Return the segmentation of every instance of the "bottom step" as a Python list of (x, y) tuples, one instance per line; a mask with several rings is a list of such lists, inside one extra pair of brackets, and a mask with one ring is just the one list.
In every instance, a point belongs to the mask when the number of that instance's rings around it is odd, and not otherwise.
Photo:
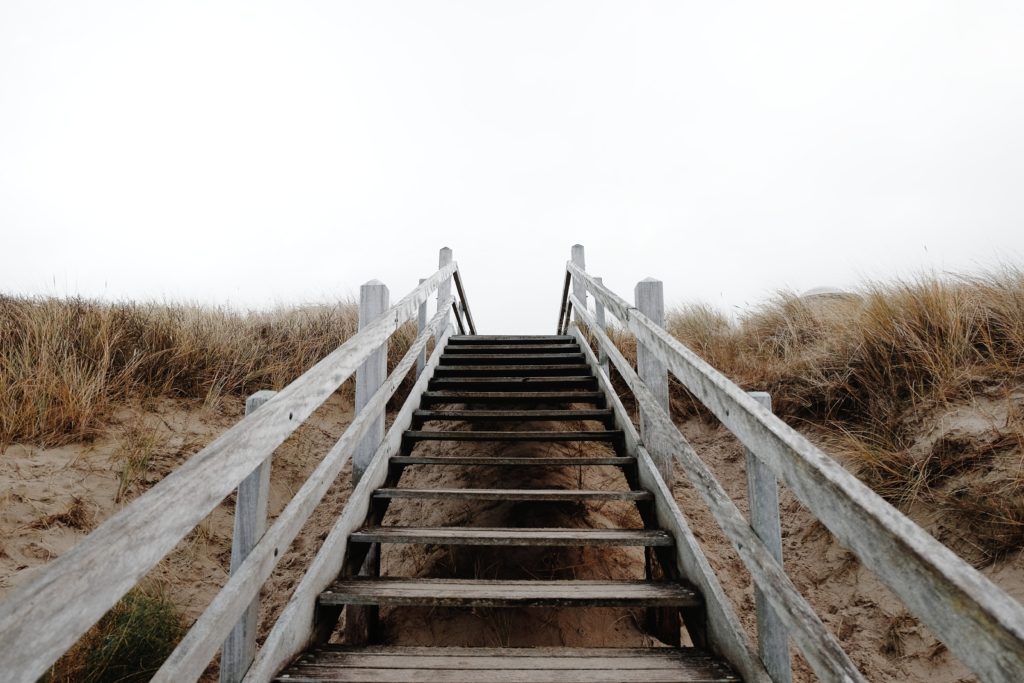
[(729, 668), (703, 651), (690, 648), (467, 648), (445, 647), (362, 647), (327, 646), (302, 656), (275, 680), (281, 683), (310, 683), (314, 681), (404, 683), (730, 683), (740, 680)]

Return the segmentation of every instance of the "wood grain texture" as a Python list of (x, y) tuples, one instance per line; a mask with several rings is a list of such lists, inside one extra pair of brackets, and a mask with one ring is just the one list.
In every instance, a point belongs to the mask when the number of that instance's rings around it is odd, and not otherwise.
[(362, 528), (350, 536), (350, 542), (368, 543), (372, 542), (418, 544), (489, 546), (638, 546), (651, 547), (672, 545), (672, 536), (661, 530), (600, 528), (596, 529), (448, 527), (385, 527)]
[(841, 682), (865, 680), (837, 641), (793, 584), (771, 552), (757, 536), (715, 477), (671, 421), (658, 400), (647, 388), (630, 365), (603, 331), (597, 329), (588, 313), (583, 313), (582, 317), (599, 343), (605, 347), (611, 361), (629, 387), (638, 404), (646, 408), (648, 417), (648, 434), (644, 441), (652, 452), (658, 451), (662, 457), (672, 457), (679, 464), (750, 572), (752, 578), (775, 607), (781, 619), (820, 680)]
[(302, 424), (393, 331), (416, 315), (420, 303), (456, 268), (453, 264), (437, 272), (391, 308), (390, 312), (344, 343), (283, 390), (258, 411), (240, 421), (155, 486), (107, 520), (88, 537), (9, 594), (0, 605), (0, 669), (12, 683), (34, 683), (48, 667), (176, 545), (202, 519)]
[(461, 466), (472, 465), (495, 466), (520, 466), (529, 467), (552, 466), (612, 466), (623, 467), (636, 465), (636, 458), (624, 456), (604, 457), (522, 457), (482, 456), (397, 456), (392, 458), (391, 463), (397, 465), (454, 465)]
[(614, 293), (581, 273), (591, 290), (626, 327), (662, 357), (671, 372), (747, 447), (756, 454), (813, 514), (905, 603), (909, 610), (924, 622), (951, 651), (984, 681), (1014, 682), (1024, 680), (1024, 608), (1021, 604), (871, 490), (831, 458), (767, 410), (675, 338), (658, 328)]
[(382, 488), (374, 492), (373, 496), (377, 498), (402, 499), (490, 500), (521, 501), (574, 502), (585, 501), (640, 501), (653, 499), (648, 491), (614, 491), (571, 489), (477, 489), (466, 488), (444, 489)]
[[(240, 483), (237, 493), (231, 551), (231, 573), (237, 572), (239, 567), (265, 532), (270, 481), (271, 461), (270, 457)], [(256, 595), (224, 641), (220, 663), (219, 680), (223, 683), (239, 683), (255, 656), (259, 599)], [(246, 398), (245, 415), (250, 414), (271, 399), (277, 392), (262, 390)]]
[(410, 442), (421, 441), (477, 441), (540, 442), (595, 441), (614, 442), (621, 438), (621, 431), (615, 430), (583, 431), (458, 431), (451, 430), (438, 431), (409, 430), (404, 437)]
[(362, 525), (368, 513), (373, 491), (386, 481), (389, 459), (399, 451), (403, 432), (407, 429), (432, 372), (451, 333), (450, 324), (438, 338), (436, 347), (427, 362), (425, 370), (413, 387), (359, 483), (350, 495), (337, 520), (269, 633), (244, 679), (245, 683), (262, 683), (269, 680), (295, 656), (309, 645), (314, 631), (314, 619), (317, 597), (338, 575), (342, 567), (350, 534)]
[(700, 598), (693, 590), (675, 582), (634, 581), (544, 580), (503, 580), (408, 578), (382, 577), (370, 579), (352, 579), (333, 582), (320, 596), (321, 605), (390, 605), (456, 607), (519, 607), (542, 606), (618, 607), (679, 606), (700, 605)]
[[(375, 349), (357, 370), (354, 403), (354, 413), (360, 413), (378, 390), (387, 376), (387, 353), (388, 341)], [(384, 284), (376, 280), (371, 280), (360, 287), (358, 318), (359, 329), (363, 329), (388, 310), (389, 303), (389, 290)], [(352, 472), (353, 484), (357, 483), (359, 478), (383, 437), (384, 431), (384, 415), (382, 409), (371, 423), (355, 449), (352, 460)], [(424, 308), (422, 303), (418, 309)], [(425, 344), (420, 347), (425, 350)]]
[(165, 662), (152, 680), (158, 683), (198, 679), (215, 653), (217, 645), (237, 618), (240, 611), (256, 595), (277, 564), (279, 557), (289, 546), (331, 486), (393, 394), (397, 391), (408, 372), (413, 368), (419, 351), (446, 321), (444, 315), (436, 314), (425, 330), (413, 343), (393, 371), (314, 470), (239, 568), (228, 580)]
[[(608, 403), (617, 416), (617, 424), (624, 432), (625, 452), (637, 459), (640, 484), (653, 495), (658, 524), (674, 536), (678, 571), (703, 595), (707, 618), (708, 641), (713, 651), (723, 657), (742, 674), (747, 683), (770, 683), (770, 678), (748, 638), (734, 610), (705, 554), (641, 440), (624, 405), (619, 398), (607, 374), (598, 373), (602, 388), (608, 397)], [(579, 328), (574, 326), (573, 331), (592, 367), (598, 367), (599, 360)]]

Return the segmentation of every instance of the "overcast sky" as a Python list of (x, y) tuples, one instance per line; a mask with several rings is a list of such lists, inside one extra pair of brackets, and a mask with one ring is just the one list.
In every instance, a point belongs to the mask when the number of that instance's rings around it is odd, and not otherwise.
[(2, 0), (0, 9), (0, 291), (199, 301), (246, 307), (350, 297), (366, 279), (382, 279), (396, 300), (436, 268), (438, 247), (453, 247), (481, 332), (550, 332), (555, 324), (563, 265), (574, 242), (586, 244), (589, 269), (626, 297), (645, 275), (664, 279), (668, 303), (703, 301), (731, 311), (758, 303), (780, 288), (798, 290), (929, 271), (975, 271), (1024, 257), (1024, 2), (794, 2), (379, 2), (55, 2)]

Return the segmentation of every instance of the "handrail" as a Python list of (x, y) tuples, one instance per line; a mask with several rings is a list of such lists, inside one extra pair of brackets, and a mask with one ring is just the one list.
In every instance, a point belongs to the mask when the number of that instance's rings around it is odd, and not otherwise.
[(273, 571), (283, 553), (295, 538), (310, 515), (323, 498), (374, 421), (397, 390), (430, 338), (437, 336), (448, 323), (446, 306), (432, 318), (382, 385), (351, 423), (240, 566), (233, 573), (156, 674), (152, 681), (173, 683), (177, 681), (195, 679), (200, 676), (239, 617)]
[[(76, 546), (52, 562), (28, 582), (13, 590), (0, 604), (0, 669), (9, 681), (32, 683), (153, 567), (332, 395), (397, 329), (417, 316), (420, 306), (443, 284), (459, 274), (457, 263), (449, 262), (382, 314), (274, 396), (258, 410), (245, 417), (160, 482), (106, 521)], [(286, 509), (289, 518), (271, 528), (229, 582), (244, 589), (239, 595), (255, 596), (252, 578), (270, 573), (266, 549), (285, 550), (293, 522), (308, 510), (297, 504)], [(220, 597), (214, 599), (227, 610), (220, 616), (205, 618), (216, 623), (215, 633), (225, 634), (249, 602), (238, 596)], [(329, 468), (337, 465), (352, 440), (346, 433), (320, 466)], [(309, 496), (302, 503), (322, 498), (318, 483), (307, 482), (299, 492)], [(448, 305), (455, 301), (453, 296), (440, 306), (430, 329), (436, 332), (441, 320), (447, 321)], [(359, 431), (369, 420), (358, 419), (373, 411), (363, 410), (353, 423)], [(378, 412), (382, 404), (380, 391), (370, 401)], [(426, 336), (421, 334), (414, 344), (418, 350), (426, 346)], [(218, 648), (224, 637), (214, 638)]]
[(467, 324), (469, 328), (469, 332), (472, 336), (477, 334), (475, 325), (472, 316), (468, 301), (463, 286), (460, 272), (457, 269), (454, 275), (454, 279), (459, 297), (462, 303), (462, 310), (465, 316)]
[[(567, 274), (579, 280), (650, 352), (664, 362), (669, 371), (789, 487), (796, 497), (908, 606), (954, 654), (985, 681), (1024, 681), (1024, 607), (887, 502), (654, 322), (570, 261), (566, 266)], [(713, 496), (717, 482), (702, 475), (691, 459), (697, 457), (685, 441), (655, 430), (669, 442), (668, 450), (678, 459), (702, 496)], [(771, 575), (753, 577), (780, 612), (795, 609)], [(606, 352), (612, 355), (607, 336), (598, 335), (592, 316), (582, 314), (586, 306), (576, 298), (577, 314), (586, 321)], [(745, 543), (749, 526), (737, 527), (722, 525), (732, 544)], [(730, 517), (728, 509), (719, 508), (716, 516)], [(739, 554), (758, 553), (748, 547)], [(772, 568), (766, 557), (763, 568)], [(567, 305), (575, 300), (566, 294)]]

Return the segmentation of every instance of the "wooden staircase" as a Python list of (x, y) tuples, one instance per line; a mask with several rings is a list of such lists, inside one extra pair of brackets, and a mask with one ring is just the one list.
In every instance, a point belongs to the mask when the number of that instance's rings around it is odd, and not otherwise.
[[(676, 574), (673, 535), (656, 527), (652, 493), (639, 487), (636, 459), (625, 454), (622, 433), (577, 342), (570, 336), (473, 336), (451, 336), (403, 442), (401, 454), (390, 459), (387, 482), (373, 493), (370, 511), (362, 528), (350, 534), (342, 576), (320, 595), (317, 610), (319, 644), (296, 659), (275, 681), (500, 682), (735, 681), (740, 679), (719, 659), (707, 654), (702, 597)], [(399, 606), (462, 608), (577, 607), (643, 608), (649, 631), (662, 645), (648, 648), (566, 647), (410, 647), (379, 644), (378, 608)], [(381, 544), (512, 547), (625, 546), (645, 548), (645, 580), (497, 580), (380, 576)], [(499, 528), (454, 526), (417, 527), (381, 525), (390, 502), (399, 499), (442, 501), (622, 502), (635, 505), (645, 528)], [(584, 465), (620, 468), (629, 487), (624, 490), (485, 488), (418, 488), (400, 485), (403, 471), (410, 466), (465, 468), (483, 465), (504, 468), (546, 468)], [(459, 445), (468, 442), (535, 443), (529, 456), (518, 449), (515, 456), (459, 453)], [(569, 442), (602, 443), (608, 454), (551, 455), (547, 444)], [(516, 424), (549, 422), (569, 425), (598, 424), (603, 429), (580, 430), (516, 431)], [(451, 452), (417, 454), (419, 444), (452, 441)], [(327, 644), (344, 609), (344, 645)], [(682, 622), (694, 647), (680, 647)]]

